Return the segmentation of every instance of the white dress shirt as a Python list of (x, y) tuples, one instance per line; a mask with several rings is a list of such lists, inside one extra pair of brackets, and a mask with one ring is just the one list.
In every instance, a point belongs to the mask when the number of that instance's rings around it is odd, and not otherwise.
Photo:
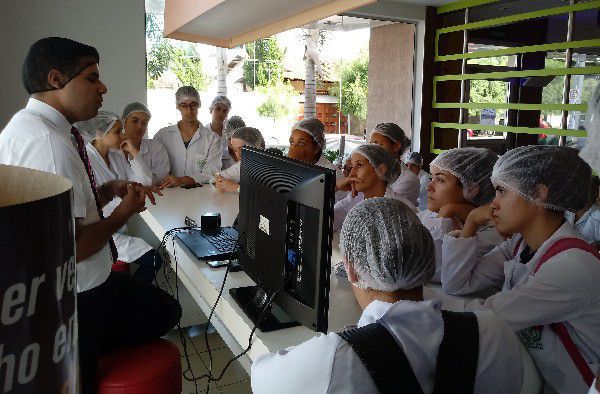
[(188, 176), (192, 178), (198, 183), (208, 183), (215, 173), (221, 170), (221, 162), (222, 152), (221, 137), (205, 127), (200, 123), (198, 128), (193, 135), (186, 149), (177, 124), (162, 128), (153, 138), (162, 143), (166, 150), (169, 158), (170, 166), (170, 174), (177, 177)]
[[(364, 365), (349, 344), (334, 332), (326, 335), (321, 334), (299, 345), (262, 356), (253, 363), (251, 373), (252, 390), (255, 394), (276, 393), (378, 393), (377, 389)], [(421, 302), (403, 301), (392, 304), (374, 300), (364, 311), (357, 325), (361, 327), (378, 321), (385, 326), (403, 349), (419, 383), (425, 394), (431, 393), (434, 387), (438, 350), (443, 337), (443, 321), (441, 315), (441, 301), (425, 301)], [(518, 341), (513, 332), (492, 313), (477, 313), (479, 329), (479, 355), (475, 383), (475, 393), (513, 393), (520, 391), (523, 379), (523, 363)]]
[[(45, 171), (63, 176), (71, 181), (73, 185), (73, 214), (84, 225), (89, 225), (100, 220), (87, 172), (77, 150), (75, 141), (71, 137), (71, 125), (63, 115), (52, 107), (34, 98), (30, 98), (25, 108), (16, 113), (0, 134), (0, 163)], [(112, 259), (108, 241), (98, 252), (76, 264), (77, 270), (77, 291), (82, 292), (93, 288), (103, 283), (108, 278), (112, 264)]]

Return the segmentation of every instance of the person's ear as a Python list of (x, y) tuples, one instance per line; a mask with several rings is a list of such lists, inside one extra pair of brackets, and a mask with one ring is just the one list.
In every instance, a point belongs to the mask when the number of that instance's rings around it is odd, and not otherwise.
[(347, 260), (347, 258), (344, 258), (344, 266), (347, 273), (348, 279), (350, 283), (357, 283), (359, 279), (358, 275), (354, 269), (352, 263)]
[(377, 168), (377, 172), (383, 176), (387, 175), (388, 169), (387, 165), (383, 164), (380, 164)]
[(545, 202), (548, 200), (549, 193), (549, 189), (546, 185), (542, 184), (538, 184), (535, 189), (536, 189), (536, 196), (540, 201)]
[(478, 184), (474, 184), (465, 189), (465, 197), (467, 200), (471, 200), (476, 197), (479, 193), (480, 192), (480, 188)]
[(48, 74), (47, 81), (49, 85), (56, 89), (62, 89), (66, 83), (64, 82), (64, 78), (62, 74), (57, 70), (56, 69), (52, 69)]

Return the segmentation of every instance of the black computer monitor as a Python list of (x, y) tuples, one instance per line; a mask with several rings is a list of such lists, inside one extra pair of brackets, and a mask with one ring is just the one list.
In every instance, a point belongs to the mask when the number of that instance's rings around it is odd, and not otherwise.
[(275, 299), (269, 314), (265, 315), (258, 326), (261, 331), (269, 331), (301, 324), (316, 331), (327, 332), (329, 298), (328, 297), (333, 225), (333, 212), (335, 189), (335, 171), (252, 148), (243, 148), (242, 153), (238, 225), (240, 249), (237, 257), (241, 267), (258, 286), (231, 289), (230, 293), (248, 316), (256, 323), (259, 315), (270, 295), (281, 289)]

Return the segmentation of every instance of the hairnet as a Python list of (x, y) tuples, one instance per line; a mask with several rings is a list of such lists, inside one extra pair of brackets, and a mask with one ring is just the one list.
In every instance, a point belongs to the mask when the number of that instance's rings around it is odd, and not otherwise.
[(132, 113), (138, 112), (142, 112), (148, 115), (148, 116), (152, 116), (150, 111), (146, 105), (140, 102), (132, 102), (125, 107), (123, 111), (122, 118), (124, 122)]
[(116, 122), (121, 120), (117, 114), (107, 111), (99, 111), (97, 116), (88, 120), (77, 122), (73, 125), (81, 134), (86, 141), (91, 141), (98, 137), (102, 137), (114, 126)]
[[(397, 159), (381, 146), (374, 144), (364, 144), (353, 150), (352, 154), (358, 154), (366, 158), (374, 169), (378, 176), (389, 184), (393, 183), (399, 176), (401, 171), (400, 165)], [(387, 172), (382, 173), (378, 167), (383, 163), (387, 168)]]
[(584, 124), (585, 128), (587, 131), (587, 138), (584, 146), (581, 150), (580, 155), (596, 172), (600, 172), (600, 84), (598, 84), (592, 94), (588, 103), (588, 107)]
[(401, 201), (394, 198), (378, 197), (364, 200), (355, 206), (345, 218), (340, 235), (340, 250), (359, 277), (358, 282), (353, 284), (358, 287), (384, 291), (392, 291), (415, 288), (427, 282), (433, 277), (435, 270), (434, 243), (430, 233), (423, 225), (411, 208)]
[(230, 139), (233, 134), (236, 130), (242, 127), (245, 127), (246, 125), (242, 118), (238, 116), (231, 116), (225, 123), (224, 127), (224, 131), (227, 138)]
[(258, 129), (251, 127), (241, 127), (234, 132), (231, 138), (239, 139), (243, 141), (245, 145), (249, 145), (256, 148), (260, 148), (264, 149), (265, 143), (261, 133)]
[[(494, 167), (491, 179), (494, 184), (511, 190), (535, 205), (552, 210), (577, 212), (585, 206), (589, 194), (591, 179), (591, 168), (578, 155), (577, 150), (567, 147), (540, 145), (518, 147), (507, 152), (499, 159)], [(545, 185), (548, 190), (548, 197), (544, 200), (538, 195), (537, 190), (539, 185)]]
[(292, 127), (292, 131), (295, 130), (300, 130), (305, 132), (311, 136), (314, 141), (321, 149), (325, 149), (325, 143), (324, 126), (322, 122), (315, 118), (306, 118), (299, 121)]
[(480, 148), (468, 147), (462, 148), (451, 149), (439, 155), (430, 163), (430, 167), (435, 167), (441, 170), (446, 171), (457, 177), (460, 181), (463, 187), (463, 195), (466, 200), (478, 206), (484, 205), (489, 203), (493, 200), (495, 193), (494, 188), (490, 179), (494, 165), (499, 157), (491, 150), (484, 148)]
[(200, 96), (198, 92), (194, 87), (190, 86), (182, 86), (176, 91), (175, 95), (176, 101), (176, 105), (178, 105), (182, 102), (188, 100), (192, 100), (200, 104)]
[(394, 123), (380, 123), (376, 125), (371, 134), (378, 133), (386, 137), (395, 143), (400, 142), (404, 151), (410, 144), (410, 140), (406, 136), (404, 131), (401, 127)]
[(210, 112), (217, 104), (221, 104), (226, 105), (227, 109), (231, 109), (231, 102), (226, 96), (220, 95), (214, 98), (209, 108)]
[(418, 152), (412, 152), (408, 155), (407, 160), (407, 165), (409, 163), (419, 165), (417, 166), (422, 166), (423, 164), (423, 160), (422, 155)]

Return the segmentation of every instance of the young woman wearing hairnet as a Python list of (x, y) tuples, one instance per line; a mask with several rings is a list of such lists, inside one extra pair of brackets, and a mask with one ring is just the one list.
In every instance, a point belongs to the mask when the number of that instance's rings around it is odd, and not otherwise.
[(401, 157), (409, 146), (410, 142), (401, 127), (394, 123), (379, 123), (372, 131), (370, 137), (370, 143), (374, 143), (383, 147), (398, 160), (400, 167), (400, 175), (391, 186), (395, 193), (411, 202), (414, 206), (418, 206), (418, 200), (420, 188), (420, 181), (416, 174), (408, 170), (407, 166), (401, 161)]
[[(74, 125), (87, 140), (92, 141), (87, 143), (86, 148), (94, 176), (95, 186), (99, 187), (107, 182), (114, 180), (126, 180), (138, 182), (145, 185), (150, 185), (149, 169), (138, 153), (129, 162), (121, 150), (125, 146), (130, 155), (135, 154), (132, 148), (132, 143), (122, 135), (122, 121), (116, 114), (101, 110), (97, 116), (89, 120), (75, 123)], [(152, 247), (140, 238), (127, 235), (127, 230), (125, 225), (112, 236), (118, 252), (118, 260), (128, 263), (134, 262), (140, 266), (133, 275), (151, 283), (162, 263), (160, 255), (154, 253)], [(121, 199), (116, 197), (103, 207), (103, 216), (108, 217), (119, 204)]]
[(423, 164), (423, 160), (422, 155), (418, 152), (413, 152), (408, 155), (406, 162), (406, 165), (410, 171), (416, 174), (419, 179), (420, 185), (419, 195), (418, 200), (418, 209), (422, 211), (427, 209), (427, 187), (431, 180), (431, 176), (429, 173), (422, 169)]
[[(491, 179), (496, 188), (496, 196), (490, 205), (477, 208), (470, 213), (463, 228), (456, 238), (450, 233), (444, 239), (442, 256), (443, 284), (459, 288), (466, 283), (473, 289), (485, 289), (503, 282), (502, 291), (486, 299), (474, 301), (466, 306), (470, 310), (492, 310), (520, 335), (542, 374), (548, 392), (585, 392), (593, 380), (592, 371), (597, 371), (600, 360), (600, 259), (597, 253), (564, 218), (564, 211), (578, 211), (585, 205), (588, 196), (592, 171), (573, 148), (551, 146), (526, 146), (510, 150), (496, 162)], [(500, 233), (513, 236), (485, 254), (476, 248), (475, 229), (492, 221)]]
[[(444, 279), (441, 275), (442, 255), (442, 245), (445, 234), (456, 229), (460, 229), (466, 219), (469, 212), (477, 207), (490, 203), (493, 198), (494, 190), (490, 178), (493, 167), (498, 157), (489, 149), (468, 147), (449, 150), (437, 156), (430, 164), (432, 179), (427, 188), (428, 209), (418, 213), (418, 217), (430, 231), (434, 240), (436, 255), (436, 273), (433, 280), (443, 284)], [(476, 249), (482, 253), (486, 253), (504, 240), (491, 223), (479, 228), (476, 235)], [(449, 294), (471, 294), (471, 290), (467, 287), (456, 289), (449, 287), (444, 287)], [(486, 296), (500, 290), (500, 287), (490, 289), (490, 293), (482, 294)]]
[(265, 149), (265, 143), (261, 133), (258, 129), (250, 127), (241, 127), (234, 132), (231, 138), (230, 143), (233, 153), (233, 157), (236, 162), (234, 165), (214, 175), (215, 181), (215, 187), (221, 192), (239, 192), (240, 172), (242, 149), (243, 146), (248, 146), (261, 149)]
[(225, 170), (234, 165), (236, 162), (234, 159), (234, 154), (233, 150), (231, 146), (231, 138), (234, 132), (238, 129), (246, 126), (244, 120), (240, 117), (235, 115), (226, 120), (223, 132), (223, 146), (224, 144), (222, 159), (222, 170)]
[(123, 128), (125, 140), (121, 148), (126, 155), (129, 161), (138, 159), (143, 161), (146, 166), (146, 176), (151, 183), (139, 182), (147, 186), (157, 185), (168, 175), (170, 170), (169, 159), (167, 152), (162, 144), (156, 140), (146, 138), (148, 123), (151, 117), (150, 111), (144, 103), (134, 102), (129, 104), (124, 108), (122, 117), (123, 121)]
[[(423, 301), (423, 285), (429, 281), (435, 269), (432, 239), (427, 229), (422, 226), (411, 207), (398, 200), (384, 197), (368, 199), (360, 203), (348, 214), (341, 231), (340, 248), (344, 255), (344, 262), (355, 297), (363, 312), (356, 326), (363, 327), (378, 322), (386, 331), (396, 348), (385, 349), (389, 354), (373, 354), (386, 363), (391, 352), (403, 352), (422, 392), (431, 394), (435, 384), (438, 353), (444, 334), (444, 322), (441, 311), (441, 301)], [(378, 393), (378, 387), (352, 346), (336, 332), (317, 336), (299, 345), (262, 356), (253, 363), (251, 374), (252, 391), (257, 394), (272, 393)], [(520, 391), (523, 378), (522, 360), (517, 337), (492, 312), (476, 313), (478, 337), (478, 345), (473, 392), (478, 393), (513, 393)]]
[(208, 183), (214, 173), (221, 169), (222, 148), (221, 137), (202, 125), (198, 118), (198, 110), (200, 106), (200, 97), (198, 91), (190, 86), (183, 86), (175, 93), (176, 106), (181, 115), (181, 120), (174, 125), (163, 127), (153, 138), (162, 143), (168, 153), (170, 165), (170, 174), (163, 179), (159, 186), (164, 187), (191, 186), (201, 183)]
[(399, 162), (381, 146), (374, 144), (366, 144), (360, 146), (353, 151), (351, 157), (351, 169), (348, 177), (338, 180), (337, 184), (338, 190), (348, 192), (347, 196), (335, 203), (334, 210), (334, 223), (333, 230), (339, 232), (346, 216), (351, 209), (362, 200), (377, 197), (381, 197), (385, 196), (404, 200), (407, 204), (411, 205), (411, 202), (397, 195), (392, 189), (390, 185), (397, 179), (400, 174)]

